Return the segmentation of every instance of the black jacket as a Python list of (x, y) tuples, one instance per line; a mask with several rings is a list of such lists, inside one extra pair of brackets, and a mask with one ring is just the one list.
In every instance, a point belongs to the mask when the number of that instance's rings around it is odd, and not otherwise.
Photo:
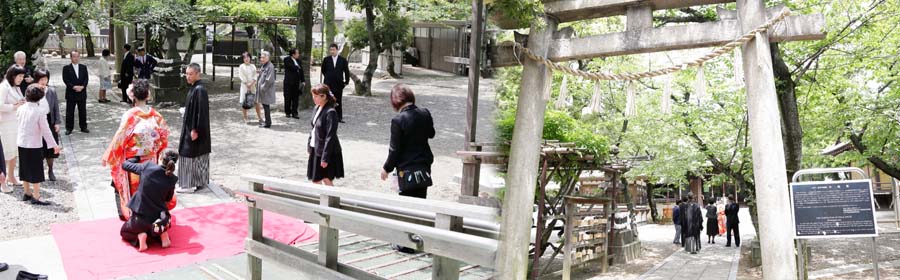
[[(88, 68), (83, 64), (79, 64), (78, 75), (76, 79), (75, 70), (71, 63), (63, 67), (63, 79), (66, 89), (65, 99), (79, 101), (86, 100), (87, 94), (87, 87), (89, 80)], [(74, 86), (84, 86), (85, 88), (80, 92), (75, 92)]]
[(420, 108), (415, 105), (409, 105), (401, 110), (399, 114), (392, 119), (391, 124), (391, 128), (390, 147), (388, 156), (382, 168), (387, 172), (391, 172), (396, 168), (400, 170), (407, 170), (411, 168), (420, 168), (429, 167), (435, 161), (427, 139), (434, 138), (436, 133), (434, 128), (433, 121), (429, 111), (424, 108)]
[(146, 61), (142, 62), (137, 58), (139, 57), (134, 57), (133, 61), (134, 63), (134, 67), (139, 71), (136, 78), (143, 79), (150, 79), (151, 76), (157, 64), (157, 60), (153, 56), (149, 55), (145, 55)]
[(302, 68), (300, 59), (297, 62), (297, 64), (295, 64), (291, 56), (286, 56), (283, 61), (284, 68), (285, 74), (284, 80), (284, 84), (289, 85), (298, 85), (304, 81), (304, 77), (302, 74)]
[(315, 121), (310, 123), (314, 131), (314, 135), (310, 135), (309, 141), (315, 141), (315, 155), (321, 158), (323, 162), (332, 162), (333, 156), (338, 155), (342, 151), (339, 139), (337, 134), (338, 124), (337, 114), (336, 110), (332, 104), (327, 104), (322, 110), (319, 116)]
[(175, 185), (178, 181), (178, 177), (174, 175), (168, 176), (163, 168), (159, 165), (153, 162), (137, 163), (136, 157), (123, 162), (122, 167), (126, 171), (140, 175), (139, 187), (132, 200), (129, 201), (128, 206), (131, 210), (139, 216), (152, 222), (159, 218), (160, 212), (164, 211), (168, 211), (167, 204), (174, 197)]
[[(191, 88), (186, 101), (185, 108), (185, 113), (183, 119), (183, 126), (179, 146), (179, 155), (185, 157), (194, 158), (211, 152), (210, 126), (209, 115), (209, 104), (207, 91), (202, 81), (198, 80)], [(196, 130), (199, 137), (195, 140), (191, 139), (191, 130)]]
[(740, 209), (738, 204), (736, 203), (731, 203), (726, 206), (725, 210), (726, 220), (727, 225), (737, 225), (739, 222), (738, 214), (739, 210)]
[(338, 55), (336, 66), (331, 56), (328, 56), (323, 59), (322, 63), (321, 72), (324, 77), (324, 83), (331, 88), (343, 88), (350, 80), (350, 74), (348, 62), (344, 57)]
[(119, 88), (127, 88), (131, 84), (134, 79), (134, 56), (131, 52), (127, 52), (124, 57), (121, 65), (119, 71), (120, 75)]
[(686, 237), (693, 236), (700, 236), (703, 228), (702, 224), (703, 220), (702, 216), (701, 209), (695, 202), (687, 202), (680, 205), (681, 217), (682, 235)]

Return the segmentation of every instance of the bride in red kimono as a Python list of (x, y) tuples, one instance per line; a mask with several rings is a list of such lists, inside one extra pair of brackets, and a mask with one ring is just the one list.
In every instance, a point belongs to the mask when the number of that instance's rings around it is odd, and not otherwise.
[[(134, 107), (124, 113), (119, 127), (102, 158), (104, 167), (110, 166), (112, 180), (116, 193), (116, 201), (120, 219), (125, 221), (130, 218), (131, 212), (127, 205), (138, 188), (140, 178), (138, 174), (130, 173), (122, 169), (122, 163), (128, 159), (138, 157), (139, 163), (150, 162), (156, 163), (168, 144), (169, 129), (165, 120), (157, 111), (147, 105), (150, 85), (146, 79), (135, 80), (133, 85), (128, 89), (129, 95), (133, 95)], [(174, 195), (167, 204), (167, 208), (171, 210), (176, 206), (177, 201)]]

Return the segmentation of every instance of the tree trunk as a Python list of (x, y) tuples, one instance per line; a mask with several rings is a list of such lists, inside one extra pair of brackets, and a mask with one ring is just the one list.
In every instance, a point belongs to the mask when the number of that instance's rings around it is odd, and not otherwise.
[(312, 34), (313, 22), (314, 0), (300, 0), (298, 6), (299, 12), (299, 23), (296, 28), (297, 47), (300, 53), (300, 63), (302, 67), (304, 78), (307, 83), (301, 90), (300, 107), (302, 109), (313, 107), (312, 97), (310, 93), (311, 85), (310, 78), (313, 39)]
[(80, 33), (82, 34), (84, 41), (85, 45), (84, 46), (86, 51), (87, 57), (94, 57), (96, 56), (94, 48), (93, 37), (92, 39), (91, 31), (87, 24), (83, 24), (80, 29)]
[(778, 43), (771, 43), (772, 54), (773, 70), (781, 115), (782, 129), (782, 135), (784, 146), (787, 173), (788, 178), (792, 178), (793, 174), (802, 168), (802, 138), (803, 134), (799, 118), (799, 114), (795, 89), (796, 84), (792, 77), (790, 69), (783, 59)]
[(401, 76), (397, 73), (396, 72), (394, 68), (395, 68), (394, 55), (393, 57), (394, 51), (394, 49), (392, 45), (387, 51), (388, 56), (388, 60), (387, 71), (391, 77), (396, 78), (400, 78)]
[(657, 208), (654, 199), (653, 191), (654, 191), (656, 185), (654, 184), (647, 184), (647, 188), (646, 193), (647, 193), (648, 205), (650, 209), (651, 214), (650, 217), (652, 222), (655, 223), (659, 223), (658, 214)]
[(65, 58), (69, 56), (70, 53), (66, 51), (64, 44), (65, 32), (62, 28), (59, 28), (56, 33), (58, 38), (58, 44), (59, 54), (61, 58)]
[[(866, 158), (871, 163), (877, 168), (886, 174), (895, 179), (900, 180), (900, 166), (893, 166), (883, 159), (877, 156), (872, 155)], [(862, 132), (857, 133), (852, 131), (852, 127), (851, 129), (850, 139), (854, 147), (859, 153), (863, 154), (867, 151), (868, 147), (862, 142), (862, 138), (865, 132), (865, 128)]]
[[(20, 18), (14, 19), (7, 17), (0, 17), (3, 32), (0, 32), (0, 57), (0, 65), (8, 65), (13, 64), (13, 54), (17, 51), (22, 51), (28, 54), (35, 54), (39, 49), (43, 47), (50, 33), (54, 31), (54, 26), (61, 26), (82, 4), (84, 0), (74, 0), (75, 5), (70, 5), (64, 10), (50, 18), (45, 19), (45, 24), (35, 25), (33, 19), (24, 20)], [(0, 13), (7, 14), (8, 5), (0, 5)]]
[(326, 29), (325, 36), (325, 44), (326, 50), (330, 45), (334, 43), (334, 39), (338, 32), (337, 27), (335, 23), (335, 0), (326, 0), (326, 6), (324, 18), (325, 28)]
[(362, 83), (357, 88), (356, 95), (368, 96), (372, 96), (371, 89), (372, 80), (377, 67), (379, 55), (382, 51), (380, 47), (380, 42), (376, 42), (375, 29), (375, 21), (376, 17), (374, 13), (374, 4), (370, 2), (365, 5), (366, 23), (366, 28), (369, 38), (369, 57), (368, 64), (364, 72)]

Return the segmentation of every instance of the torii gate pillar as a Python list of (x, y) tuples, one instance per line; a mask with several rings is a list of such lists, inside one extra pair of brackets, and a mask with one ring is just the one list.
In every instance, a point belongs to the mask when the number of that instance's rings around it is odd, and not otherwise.
[[(759, 224), (759, 237), (761, 242), (763, 275), (767, 279), (794, 279), (798, 276), (792, 233), (790, 211), (788, 192), (788, 184), (782, 138), (781, 119), (777, 98), (768, 36), (767, 32), (742, 46), (742, 53), (747, 99), (751, 145)], [(766, 21), (765, 7), (762, 0), (737, 0), (737, 8), (742, 33), (752, 30)]]

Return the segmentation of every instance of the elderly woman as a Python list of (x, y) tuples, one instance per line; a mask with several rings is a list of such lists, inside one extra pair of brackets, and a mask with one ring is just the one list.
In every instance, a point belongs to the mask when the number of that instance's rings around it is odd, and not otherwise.
[(312, 94), (313, 100), (316, 106), (311, 124), (312, 130), (309, 135), (308, 144), (309, 157), (307, 175), (308, 179), (314, 183), (333, 186), (333, 179), (344, 177), (344, 171), (341, 146), (337, 135), (338, 123), (339, 119), (335, 108), (337, 105), (335, 96), (331, 94), (330, 90), (326, 84), (319, 84), (312, 89)]
[[(147, 162), (156, 163), (168, 144), (169, 129), (165, 120), (157, 111), (147, 105), (150, 92), (150, 85), (147, 79), (139, 79), (134, 81), (132, 87), (134, 106), (123, 115), (118, 130), (113, 137), (102, 159), (103, 165), (110, 167), (120, 219), (124, 221), (131, 217), (131, 212), (128, 205), (139, 186), (141, 178), (138, 174), (130, 173), (123, 169), (122, 164), (126, 159), (139, 158), (138, 164)], [(177, 203), (174, 195), (168, 203), (168, 209), (173, 209)]]
[(433, 125), (433, 120), (428, 109), (416, 107), (414, 93), (406, 85), (398, 84), (391, 89), (391, 103), (394, 110), (400, 113), (391, 120), (391, 132), (389, 153), (382, 170), (381, 175), (382, 180), (386, 180), (390, 172), (396, 170), (400, 185), (400, 195), (421, 198), (427, 198), (427, 188), (432, 185), (431, 174), (431, 168), (434, 158), (427, 139), (434, 138), (436, 132)]
[(265, 121), (260, 123), (259, 127), (264, 128), (271, 128), (271, 110), (270, 106), (276, 103), (275, 87), (276, 81), (274, 65), (270, 61), (270, 56), (268, 52), (263, 51), (260, 56), (260, 61), (261, 65), (259, 71), (259, 75), (257, 81), (257, 86), (258, 102), (262, 104), (264, 112)]
[(20, 87), (25, 79), (26, 69), (17, 65), (13, 65), (7, 69), (4, 81), (0, 85), (0, 141), (5, 144), (3, 148), (4, 156), (6, 160), (6, 178), (7, 184), (18, 186), (22, 184), (14, 176), (17, 162), (18, 150), (17, 144), (18, 132), (18, 123), (16, 113), (19, 107), (25, 104), (25, 98)]

